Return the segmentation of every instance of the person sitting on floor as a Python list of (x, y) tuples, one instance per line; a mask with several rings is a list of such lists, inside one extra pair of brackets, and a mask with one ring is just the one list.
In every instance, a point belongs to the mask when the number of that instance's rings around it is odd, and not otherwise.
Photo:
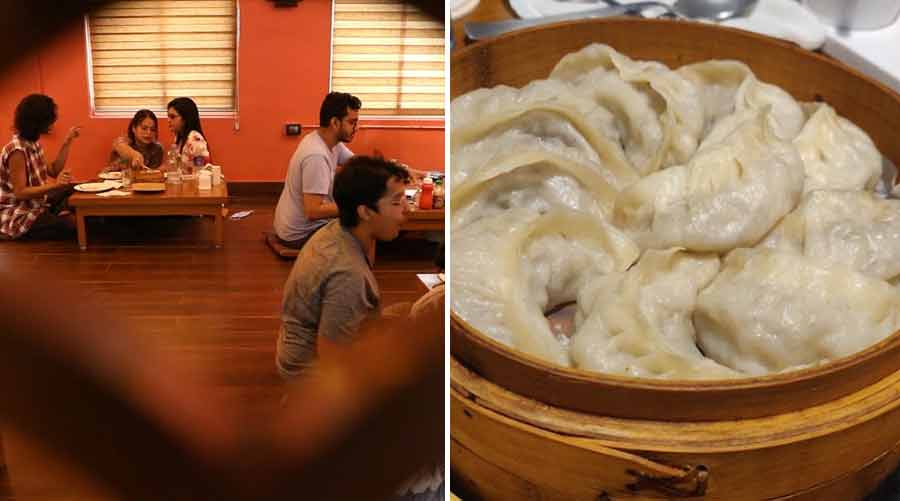
[(167, 113), (169, 128), (175, 137), (175, 141), (170, 150), (175, 157), (180, 159), (188, 175), (193, 172), (194, 167), (204, 167), (211, 159), (208, 143), (203, 134), (199, 113), (196, 103), (188, 97), (179, 97), (170, 101), (167, 106)]
[(388, 241), (396, 238), (405, 219), (406, 204), (404, 191), (409, 175), (406, 170), (391, 162), (357, 155), (335, 176), (334, 195), (340, 218), (330, 222), (314, 235), (302, 249), (285, 284), (282, 305), (282, 322), (277, 342), (276, 365), (283, 378), (292, 379), (314, 365), (320, 348), (329, 349), (329, 344), (343, 344), (354, 338), (361, 323), (380, 312), (380, 291), (367, 257), (375, 240)]
[(113, 143), (113, 150), (110, 155), (108, 171), (120, 170), (123, 164), (136, 168), (159, 168), (162, 163), (164, 154), (163, 148), (157, 140), (158, 122), (156, 115), (151, 110), (141, 109), (135, 114), (130, 123), (126, 135), (117, 137)]
[(339, 165), (343, 165), (354, 154), (344, 143), (351, 142), (357, 130), (361, 101), (349, 93), (331, 92), (326, 96), (320, 107), (320, 127), (305, 136), (290, 159), (286, 180), (276, 208), (273, 225), (275, 233), (282, 245), (299, 250), (313, 234), (339, 214), (332, 195), (334, 180)]
[(0, 238), (10, 240), (28, 235), (37, 238), (44, 237), (71, 236), (75, 230), (71, 215), (60, 215), (72, 190), (72, 175), (64, 169), (71, 142), (79, 135), (79, 127), (72, 127), (66, 135), (54, 161), (50, 164), (46, 161), (43, 148), (38, 141), (42, 135), (49, 133), (57, 118), (57, 106), (51, 97), (40, 94), (31, 94), (23, 99), (16, 107), (14, 121), (16, 133), (0, 154)]

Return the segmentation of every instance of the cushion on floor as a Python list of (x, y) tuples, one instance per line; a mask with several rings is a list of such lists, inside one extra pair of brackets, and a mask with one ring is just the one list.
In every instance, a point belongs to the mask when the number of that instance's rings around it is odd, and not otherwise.
[(277, 236), (274, 232), (264, 232), (265, 241), (270, 248), (280, 257), (287, 259), (291, 259), (296, 258), (300, 251), (297, 249), (291, 248), (283, 245)]

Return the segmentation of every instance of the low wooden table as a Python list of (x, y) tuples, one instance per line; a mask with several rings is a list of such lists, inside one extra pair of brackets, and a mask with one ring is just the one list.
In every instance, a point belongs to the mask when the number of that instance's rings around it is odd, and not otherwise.
[(85, 218), (91, 216), (153, 216), (186, 215), (208, 216), (213, 219), (211, 239), (217, 248), (224, 244), (224, 218), (227, 213), (228, 193), (226, 183), (214, 185), (211, 190), (199, 190), (196, 179), (184, 181), (180, 184), (166, 184), (166, 192), (148, 193), (134, 192), (127, 196), (102, 197), (92, 193), (75, 192), (69, 199), (69, 204), (75, 211), (79, 247), (85, 251), (87, 247), (87, 239)]
[(407, 221), (400, 227), (401, 231), (444, 231), (444, 209), (425, 210), (417, 209), (406, 213)]
[[(428, 210), (416, 209), (406, 213), (407, 221), (399, 227), (401, 231), (427, 231), (444, 232), (444, 209), (434, 209)], [(376, 241), (370, 248), (368, 257), (370, 263), (375, 263)]]

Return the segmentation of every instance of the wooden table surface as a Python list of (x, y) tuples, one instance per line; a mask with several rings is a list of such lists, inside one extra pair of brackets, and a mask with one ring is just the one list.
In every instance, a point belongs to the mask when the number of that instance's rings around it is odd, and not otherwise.
[(444, 227), (444, 209), (435, 209), (425, 210), (417, 209), (406, 213), (407, 221), (399, 228), (404, 231), (443, 231)]
[(228, 192), (226, 183), (214, 185), (211, 190), (199, 190), (197, 179), (184, 180), (181, 184), (165, 184), (166, 190), (162, 192), (134, 192), (130, 195), (104, 197), (94, 193), (75, 192), (69, 199), (68, 203), (75, 211), (79, 245), (82, 250), (86, 249), (87, 241), (85, 217), (96, 216), (146, 216), (189, 215), (208, 216), (213, 219), (212, 240), (217, 247), (224, 244), (224, 218), (228, 201)]

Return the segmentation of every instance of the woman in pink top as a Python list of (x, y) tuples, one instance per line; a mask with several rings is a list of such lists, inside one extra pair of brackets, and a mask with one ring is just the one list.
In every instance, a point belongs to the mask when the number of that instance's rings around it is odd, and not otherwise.
[(57, 107), (51, 97), (40, 94), (33, 94), (23, 98), (16, 108), (14, 121), (16, 133), (0, 154), (0, 239), (16, 239), (28, 234), (60, 233), (71, 234), (74, 226), (70, 215), (59, 215), (72, 191), (72, 176), (64, 169), (71, 142), (79, 136), (79, 127), (74, 127), (69, 130), (54, 161), (49, 165), (44, 156), (43, 148), (38, 141), (40, 137), (50, 131), (57, 118)]
[(200, 167), (204, 166), (211, 160), (207, 142), (203, 135), (198, 109), (194, 101), (186, 97), (178, 97), (168, 103), (167, 110), (170, 131), (174, 134), (176, 140), (171, 149), (181, 157), (182, 163), (190, 173), (191, 166)]

